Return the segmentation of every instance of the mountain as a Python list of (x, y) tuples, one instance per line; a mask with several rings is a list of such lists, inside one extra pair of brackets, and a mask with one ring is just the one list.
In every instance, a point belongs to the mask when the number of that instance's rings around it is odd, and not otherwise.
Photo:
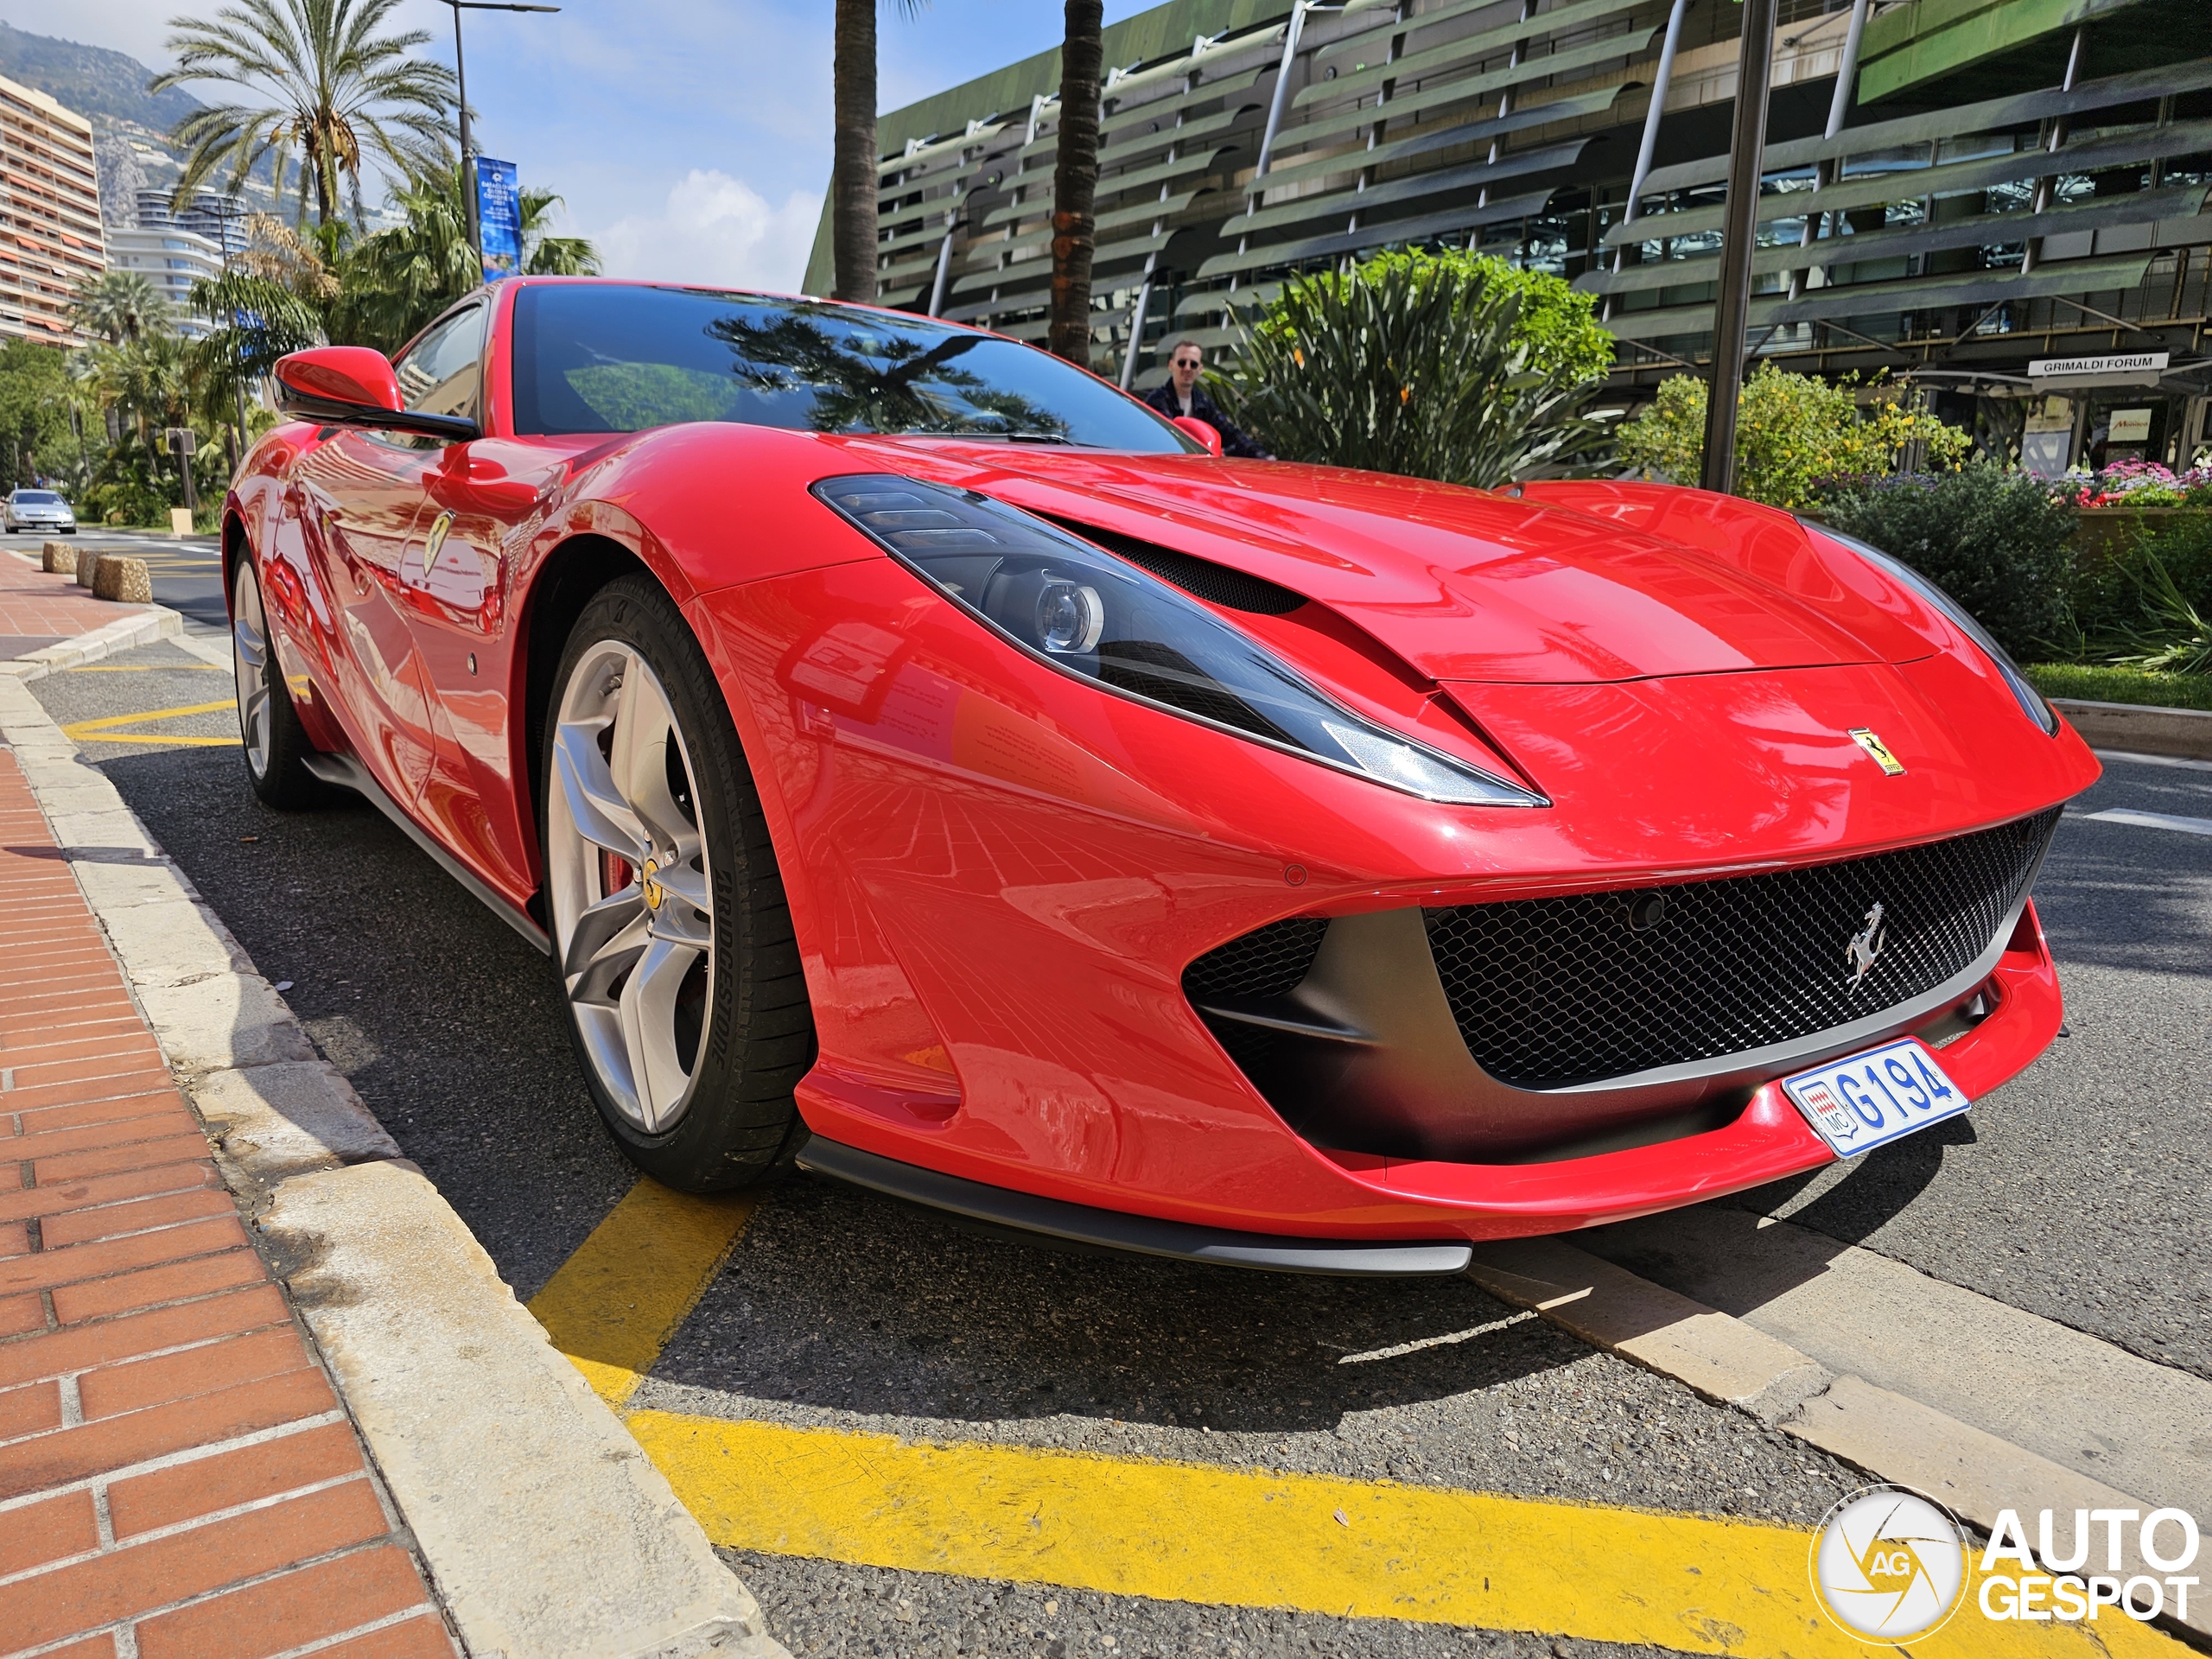
[[(134, 223), (136, 193), (140, 189), (172, 188), (181, 173), (181, 158), (167, 137), (177, 122), (202, 105), (180, 88), (153, 94), (146, 89), (155, 72), (127, 54), (26, 31), (0, 21), (0, 75), (46, 93), (90, 120), (94, 129), (104, 219), (113, 226)], [(265, 162), (246, 192), (251, 206), (268, 205), (268, 168)]]
[(24, 31), (0, 21), (0, 75), (48, 93), (77, 113), (165, 134), (200, 104), (180, 88), (153, 95), (145, 90), (155, 72), (126, 54)]

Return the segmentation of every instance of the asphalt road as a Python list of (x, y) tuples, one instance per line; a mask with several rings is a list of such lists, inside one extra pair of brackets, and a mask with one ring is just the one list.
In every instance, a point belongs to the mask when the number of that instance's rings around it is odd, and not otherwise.
[[(1818, 1452), (1497, 1303), (1464, 1281), (1371, 1283), (1285, 1278), (1055, 1252), (966, 1233), (941, 1216), (803, 1176), (774, 1191), (633, 1403), (691, 1414), (1332, 1473), (1811, 1524), (1860, 1477)], [(2069, 993), (2072, 1032), (2031, 1072), (1951, 1125), (1747, 1199), (2040, 1313), (2211, 1376), (2200, 1263), (2212, 1257), (2212, 1228), (2196, 1199), (2208, 1145), (2202, 1079), (2212, 1021), (2212, 838), (2082, 817), (2114, 805), (2212, 819), (2212, 772), (2121, 763), (2071, 811), (2037, 889)], [(537, 1291), (635, 1179), (601, 1128), (575, 1066), (550, 967), (362, 802), (280, 816), (253, 801), (236, 747), (143, 741), (234, 734), (229, 711), (100, 727), (86, 747), (221, 915), (405, 1151), (438, 1184), (524, 1299)], [(1121, 1653), (1579, 1653), (1591, 1644), (1155, 1602), (744, 1554), (732, 1558), (795, 1654), (1098, 1651), (1112, 1634)], [(220, 700), (227, 680), (167, 644), (35, 683), (41, 702), (64, 725)]]

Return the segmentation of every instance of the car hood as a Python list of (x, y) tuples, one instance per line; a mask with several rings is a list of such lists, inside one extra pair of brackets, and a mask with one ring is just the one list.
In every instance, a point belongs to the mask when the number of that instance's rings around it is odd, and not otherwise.
[(874, 442), (851, 445), (883, 459), (885, 468), (960, 484), (1067, 524), (1134, 537), (1262, 577), (1327, 605), (1432, 680), (1580, 684), (1670, 676), (1909, 660), (1934, 648), (1897, 613), (1843, 587), (1789, 516), (1719, 498), (1740, 519), (1698, 543), (1567, 504), (1342, 469), (1278, 464), (1224, 464), (1209, 458), (1109, 456), (980, 444)]

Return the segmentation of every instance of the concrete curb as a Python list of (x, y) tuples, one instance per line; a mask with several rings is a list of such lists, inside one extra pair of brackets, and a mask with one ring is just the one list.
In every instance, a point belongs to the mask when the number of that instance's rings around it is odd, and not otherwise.
[(44, 677), (50, 673), (86, 664), (181, 634), (184, 625), (181, 614), (161, 606), (149, 606), (137, 614), (127, 615), (86, 633), (8, 662), (0, 662), (0, 678), (26, 683)]
[[(2004, 1509), (2021, 1514), (2033, 1535), (2036, 1512), (2100, 1509), (2143, 1511), (2157, 1507), (1854, 1375), (1836, 1375), (1785, 1342), (1560, 1240), (1548, 1238), (1478, 1246), (1469, 1276), (1498, 1299), (1535, 1312), (1579, 1338), (1686, 1384), (1706, 1398), (1735, 1407), (1883, 1480), (1914, 1487), (1942, 1501), (1962, 1519), (1986, 1532)], [(2183, 1627), (2198, 1637), (2212, 1636), (2212, 1611), (2194, 1598)], [(2129, 1549), (2122, 1556), (2125, 1573), (2154, 1573)]]
[(2049, 700), (2092, 747), (2212, 761), (2212, 712), (2143, 705), (2055, 698)]
[(183, 1090), (202, 1118), (226, 1177), (257, 1217), (257, 1244), (308, 1325), (474, 1659), (787, 1659), (750, 1594), (721, 1562), (658, 1469), (519, 1303), (458, 1216), (393, 1143), (341, 1076), (321, 1059), (283, 1001), (99, 770), (83, 762), (23, 682), (180, 632), (181, 618), (164, 610), (165, 625), (115, 644), (113, 626), (49, 651), (38, 673), (0, 673), (0, 740), (10, 746)]

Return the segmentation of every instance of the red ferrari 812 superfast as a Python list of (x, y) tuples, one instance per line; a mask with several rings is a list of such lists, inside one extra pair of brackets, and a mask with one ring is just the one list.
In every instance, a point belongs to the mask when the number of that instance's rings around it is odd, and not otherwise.
[(2098, 775), (2094, 757), (1960, 607), (1901, 563), (1779, 511), (1681, 487), (1567, 480), (1493, 493), (1324, 467), (1234, 460), (1103, 382), (1017, 340), (895, 312), (671, 284), (515, 278), (461, 301), (397, 355), (320, 348), (277, 365), (281, 424), (251, 454), (226, 503), (224, 544), (247, 771), (264, 802), (301, 806), (333, 784), (359, 791), (553, 961), (582, 1070), (609, 1130), (640, 1168), (678, 1188), (731, 1189), (798, 1165), (999, 1225), (1152, 1253), (1315, 1273), (1451, 1272), (1479, 1239), (1582, 1227), (1746, 1188), (1850, 1155), (1957, 1112), (2030, 1063), (2060, 1026), (2060, 989), (2028, 893), (2064, 802)]

